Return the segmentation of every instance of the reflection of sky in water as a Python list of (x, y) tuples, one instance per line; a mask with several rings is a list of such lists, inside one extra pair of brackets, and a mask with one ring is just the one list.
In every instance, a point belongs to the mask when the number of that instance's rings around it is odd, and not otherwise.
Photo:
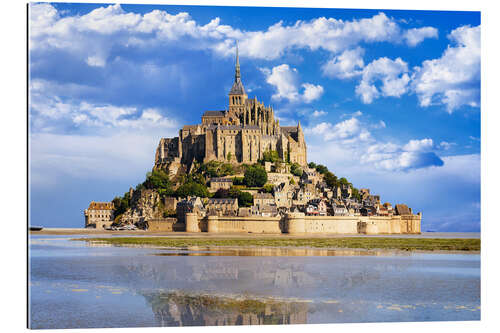
[[(147, 248), (93, 247), (81, 242), (68, 241), (73, 237), (32, 236), (30, 247), (31, 277), (30, 281), (32, 326), (42, 328), (204, 325), (307, 322), (312, 323), (394, 321), (461, 320), (480, 320), (480, 255), (418, 254), (395, 256), (311, 256), (307, 257), (197, 256), (155, 256), (166, 251)], [(264, 306), (259, 303), (268, 303), (279, 298), (281, 304)], [(255, 299), (248, 308), (240, 300)], [(307, 306), (295, 307), (296, 302)], [(186, 302), (194, 305), (187, 307)]]

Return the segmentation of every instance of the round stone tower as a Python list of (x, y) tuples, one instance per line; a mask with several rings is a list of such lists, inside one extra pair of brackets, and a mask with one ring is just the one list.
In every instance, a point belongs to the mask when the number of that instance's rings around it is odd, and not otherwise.
[(186, 232), (201, 232), (199, 225), (198, 217), (196, 213), (186, 213), (185, 222), (186, 220)]
[(218, 216), (208, 216), (207, 221), (207, 231), (210, 233), (215, 233), (219, 231), (218, 228)]
[(287, 230), (289, 234), (302, 234), (306, 232), (305, 221), (305, 214), (301, 212), (291, 212), (286, 215), (286, 218)]

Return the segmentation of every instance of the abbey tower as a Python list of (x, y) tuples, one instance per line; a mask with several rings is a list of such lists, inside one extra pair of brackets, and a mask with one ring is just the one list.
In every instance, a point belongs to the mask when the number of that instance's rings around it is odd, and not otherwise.
[(179, 136), (172, 138), (162, 138), (157, 148), (154, 169), (168, 169), (171, 174), (175, 174), (180, 165), (190, 166), (195, 161), (205, 163), (214, 160), (223, 162), (240, 163), (254, 163), (263, 157), (264, 152), (272, 150), (277, 151), (282, 160), (300, 164), (304, 167), (307, 163), (307, 150), (303, 132), (299, 122), (296, 126), (290, 126), (284, 127), (279, 125), (279, 120), (275, 120), (273, 108), (265, 105), (255, 97), (249, 99), (245, 91), (241, 78), (238, 50), (236, 46), (236, 59), (234, 83), (229, 93), (229, 106), (227, 110), (213, 111), (205, 111), (199, 125), (185, 125), (179, 132)]

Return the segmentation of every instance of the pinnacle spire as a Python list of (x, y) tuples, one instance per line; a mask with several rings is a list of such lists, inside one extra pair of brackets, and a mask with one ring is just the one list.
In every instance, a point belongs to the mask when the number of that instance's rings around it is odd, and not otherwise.
[(238, 45), (236, 41), (236, 54), (235, 75), (235, 79), (232, 88), (231, 87), (230, 95), (245, 95), (245, 91), (243, 85), (241, 81), (239, 58)]
[(241, 79), (240, 68), (239, 60), (238, 45), (237, 40), (236, 43), (236, 59), (235, 78), (235, 82)]

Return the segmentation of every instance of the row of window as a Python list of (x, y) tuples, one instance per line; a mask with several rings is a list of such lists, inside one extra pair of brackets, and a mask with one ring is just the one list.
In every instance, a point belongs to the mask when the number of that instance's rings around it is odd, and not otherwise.
[(241, 101), (242, 101), (241, 96), (233, 96), (231, 97), (232, 99), (232, 104), (242, 104)]
[(98, 214), (90, 214), (89, 217), (92, 218), (106, 218), (104, 217), (108, 218), (112, 215), (108, 214), (106, 215)]

